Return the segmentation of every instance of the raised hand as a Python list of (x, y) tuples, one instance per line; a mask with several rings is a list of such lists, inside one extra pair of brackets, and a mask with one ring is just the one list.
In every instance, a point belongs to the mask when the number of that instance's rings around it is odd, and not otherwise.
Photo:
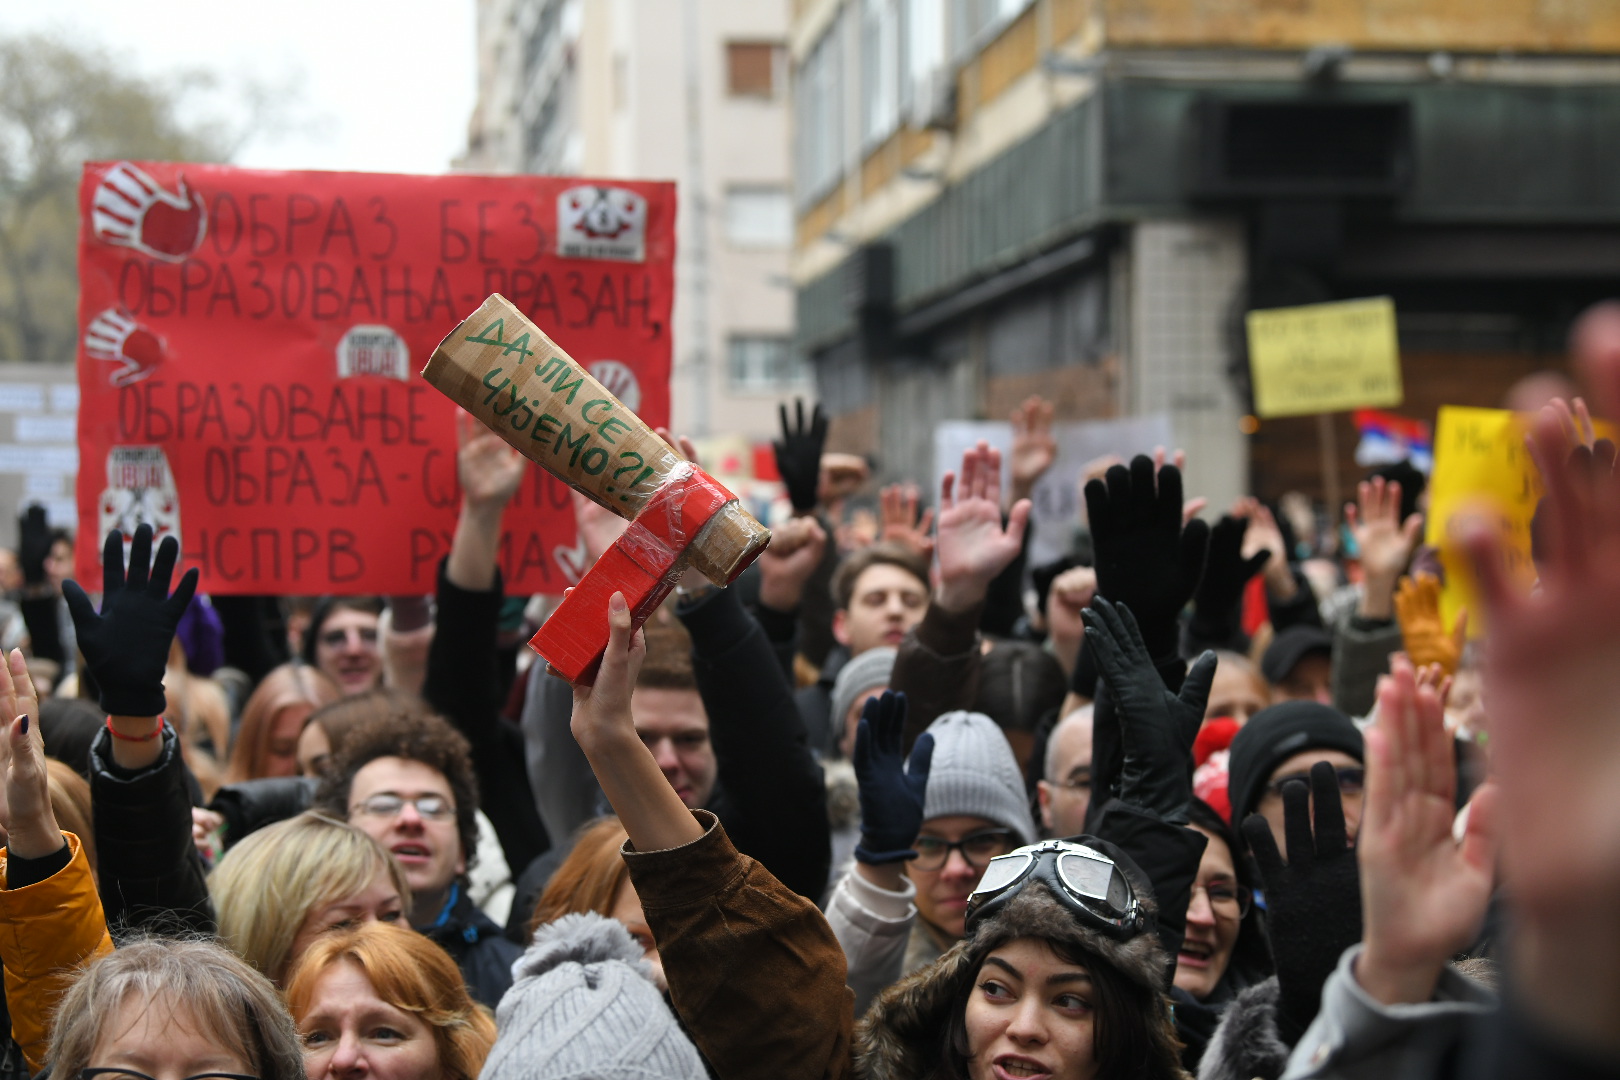
[(1376, 477), (1358, 484), (1358, 501), (1345, 507), (1345, 517), (1356, 543), (1363, 575), (1362, 598), (1357, 612), (1367, 619), (1390, 619), (1393, 615), (1393, 595), (1397, 579), (1406, 570), (1423, 525), (1422, 515), (1412, 514), (1403, 523), (1399, 518), (1402, 491), (1400, 483)]
[(1156, 470), (1152, 459), (1138, 455), (1128, 469), (1117, 465), (1108, 470), (1105, 481), (1089, 481), (1084, 490), (1095, 549), (1099, 593), (1113, 602), (1130, 607), (1147, 648), (1156, 660), (1172, 656), (1177, 652), (1179, 614), (1193, 594), (1203, 573), (1210, 527), (1198, 519), (1183, 525), (1181, 473), (1173, 464)]
[(520, 486), (529, 464), (527, 459), (498, 435), (465, 411), (457, 410), (458, 455), (457, 459), (458, 477), (464, 500), (471, 508), (501, 510), (510, 502)]
[(919, 510), (920, 492), (915, 484), (886, 485), (880, 492), (880, 540), (902, 543), (926, 559), (932, 559), (935, 543), (930, 534), (934, 518), (933, 509)]
[(0, 793), (0, 825), (6, 832), (8, 853), (25, 858), (41, 858), (60, 850), (64, 842), (49, 800), (42, 734), (39, 725), (39, 702), (20, 650), (13, 649), (0, 669), (0, 747), (6, 761), (4, 791)]
[(1415, 665), (1420, 667), (1436, 663), (1448, 675), (1455, 673), (1466, 643), (1467, 611), (1463, 608), (1450, 632), (1443, 624), (1440, 607), (1440, 583), (1434, 575), (1421, 572), (1414, 577), (1403, 577), (1394, 598), (1395, 611), (1402, 633), (1405, 651)]
[(1119, 719), (1123, 760), (1120, 782), (1120, 798), (1174, 824), (1186, 824), (1192, 796), (1193, 746), (1203, 719), (1217, 664), (1214, 652), (1206, 652), (1191, 666), (1179, 694), (1172, 694), (1161, 679), (1129, 609), (1098, 596), (1083, 614), (1087, 638)]
[(1291, 779), (1282, 786), (1287, 862), (1280, 856), (1268, 821), (1253, 813), (1241, 825), (1264, 882), (1279, 987), (1278, 1032), (1290, 1047), (1302, 1036), (1319, 1010), (1322, 987), (1346, 948), (1360, 940), (1362, 928), (1360, 883), (1354, 848), (1349, 847), (1337, 773), (1329, 762), (1317, 762), (1311, 769), (1309, 782)]
[(864, 486), (870, 477), (870, 467), (863, 457), (854, 454), (830, 452), (822, 454), (818, 492), (820, 503), (824, 506), (830, 506), (848, 497)]
[(779, 406), (782, 437), (773, 443), (778, 470), (796, 514), (809, 514), (818, 505), (821, 461), (827, 433), (827, 419), (819, 404), (815, 405), (807, 426), (802, 398), (795, 401), (796, 422), (791, 423), (787, 406), (783, 404)]
[(1241, 550), (1243, 557), (1248, 558), (1263, 550), (1270, 553), (1263, 570), (1268, 593), (1280, 600), (1287, 600), (1295, 595), (1298, 586), (1290, 567), (1286, 543), (1272, 511), (1257, 499), (1250, 496), (1238, 499), (1231, 512), (1233, 516), (1245, 519), (1248, 523)]
[(32, 586), (44, 585), (47, 578), (46, 564), (52, 545), (52, 535), (45, 508), (36, 504), (28, 507), (18, 518), (19, 528), (18, 561), (26, 584)]
[(1013, 441), (1009, 457), (1010, 471), (1010, 500), (1014, 502), (1032, 495), (1035, 484), (1056, 460), (1058, 447), (1050, 431), (1055, 410), (1052, 403), (1036, 395), (1032, 395), (1012, 411)]
[(1262, 549), (1251, 553), (1245, 550), (1245, 536), (1250, 522), (1243, 517), (1225, 515), (1216, 524), (1210, 534), (1207, 565), (1195, 594), (1195, 609), (1198, 620), (1212, 632), (1226, 636), (1237, 630), (1240, 603), (1247, 583), (1269, 563), (1272, 553), (1270, 549)]
[(1493, 885), (1496, 790), (1488, 783), (1475, 793), (1462, 845), (1452, 840), (1456, 779), (1452, 740), (1445, 727), (1442, 702), (1432, 687), (1420, 685), (1411, 662), (1397, 655), (1390, 675), (1379, 680), (1377, 721), (1366, 733), (1368, 756), (1365, 800), (1358, 837), (1365, 947), (1357, 966), (1357, 980), (1370, 995), (1386, 1004), (1427, 1002), (1445, 963), (1474, 939), (1482, 926)]
[(794, 517), (774, 529), (768, 546), (756, 560), (761, 576), (759, 598), (761, 604), (775, 611), (786, 613), (796, 611), (801, 601), (805, 585), (822, 561), (827, 541), (827, 534), (813, 516)]
[(903, 750), (903, 736), (907, 706), (905, 694), (886, 691), (865, 703), (857, 730), (853, 761), (858, 782), (861, 811), (861, 837), (855, 853), (859, 862), (874, 866), (900, 863), (916, 857), (914, 844), (923, 820), (926, 788), (935, 738), (926, 732), (918, 736), (908, 760)]
[(168, 590), (180, 547), (174, 536), (165, 537), (151, 558), (152, 527), (144, 524), (137, 527), (131, 547), (128, 573), (126, 577), (122, 534), (110, 531), (103, 548), (103, 604), (99, 615), (77, 581), (64, 582), (63, 592), (74, 622), (78, 645), (100, 689), (101, 708), (114, 717), (154, 718), (165, 712), (164, 676), (170, 646), (179, 621), (196, 589), (198, 569), (188, 569), (171, 597)]
[(1083, 613), (1097, 593), (1097, 580), (1095, 570), (1089, 567), (1073, 567), (1054, 579), (1048, 594), (1046, 613), (1047, 632), (1055, 655), (1066, 674), (1072, 674), (1085, 633)]
[(990, 582), (1019, 556), (1031, 509), (1028, 499), (1014, 504), (1004, 527), (1000, 507), (1000, 452), (982, 440), (963, 454), (961, 473), (947, 472), (942, 483), (936, 545), (941, 581), (935, 600), (946, 610), (960, 612), (984, 601)]

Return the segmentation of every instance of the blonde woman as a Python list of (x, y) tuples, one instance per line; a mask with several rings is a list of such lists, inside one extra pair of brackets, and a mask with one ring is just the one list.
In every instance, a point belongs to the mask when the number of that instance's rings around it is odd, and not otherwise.
[(279, 987), (299, 955), (323, 934), (371, 922), (403, 921), (412, 895), (403, 873), (388, 851), (358, 828), (311, 811), (256, 831), (229, 850), (209, 878), (209, 888), (217, 913), (220, 938)]

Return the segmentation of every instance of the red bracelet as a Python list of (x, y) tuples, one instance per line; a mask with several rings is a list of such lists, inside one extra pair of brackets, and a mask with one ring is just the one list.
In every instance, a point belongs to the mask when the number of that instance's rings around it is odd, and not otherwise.
[(158, 726), (149, 734), (137, 737), (125, 735), (115, 729), (110, 714), (106, 722), (106, 728), (113, 738), (126, 742), (143, 743), (149, 742), (161, 736), (166, 723), (165, 718), (160, 716)]

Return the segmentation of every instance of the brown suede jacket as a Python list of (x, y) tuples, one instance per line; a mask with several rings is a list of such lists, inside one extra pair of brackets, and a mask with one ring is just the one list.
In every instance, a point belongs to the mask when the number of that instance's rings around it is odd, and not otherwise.
[(723, 1080), (804, 1078), (808, 1080), (844, 1080), (852, 1075), (853, 995), (846, 985), (845, 956), (825, 919), (815, 905), (782, 885), (756, 861), (737, 852), (713, 813), (692, 811), (706, 833), (698, 840), (674, 849), (638, 853), (625, 844), (624, 858), (661, 955), (673, 1003), (691, 1037)]

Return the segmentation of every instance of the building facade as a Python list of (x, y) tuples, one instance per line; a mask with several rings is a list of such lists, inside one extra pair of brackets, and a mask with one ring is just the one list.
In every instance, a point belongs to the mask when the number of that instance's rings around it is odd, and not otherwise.
[(695, 437), (737, 435), (754, 442), (777, 433), (777, 402), (810, 393), (809, 369), (791, 347), (793, 291), (787, 275), (792, 235), (786, 48), (788, 0), (478, 0), (479, 95), (461, 168), (475, 171), (675, 180), (679, 187), (672, 428)]
[[(795, 0), (790, 44), (794, 81), (796, 343), (812, 363), (839, 449), (876, 454), (880, 477), (929, 475), (931, 424), (946, 418), (1001, 418), (1029, 391), (1044, 393), (1068, 420), (1166, 412), (1189, 459), (1189, 488), (1221, 508), (1241, 492), (1322, 491), (1318, 424), (1311, 418), (1259, 421), (1252, 416), (1242, 315), (1252, 309), (1373, 295), (1392, 295), (1399, 313), (1407, 414), (1430, 420), (1439, 404), (1498, 406), (1518, 377), (1563, 363), (1563, 333), (1579, 308), (1620, 288), (1620, 188), (1606, 181), (1620, 165), (1620, 142), (1607, 137), (1620, 114), (1620, 7), (1541, 0), (902, 0)], [(1344, 476), (1354, 476), (1350, 419), (1334, 418)]]

